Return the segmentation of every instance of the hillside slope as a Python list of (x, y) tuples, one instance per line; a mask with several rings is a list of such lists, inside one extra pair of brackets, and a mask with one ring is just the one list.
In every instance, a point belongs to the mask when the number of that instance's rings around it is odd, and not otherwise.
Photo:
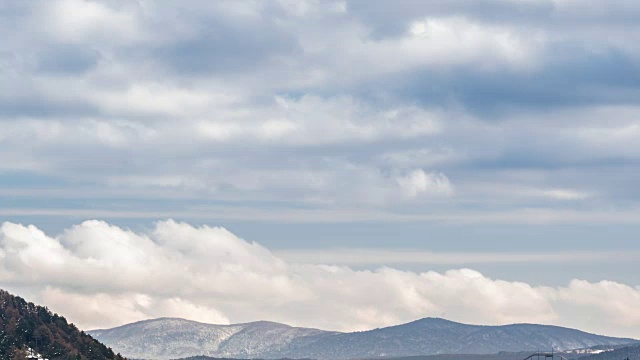
[(51, 313), (47, 308), (30, 303), (21, 298), (10, 294), (4, 290), (0, 290), (0, 359), (24, 359), (28, 353), (40, 354), (45, 358), (52, 360), (123, 360), (121, 356), (115, 354), (112, 350), (78, 329), (73, 324), (69, 324), (64, 317)]

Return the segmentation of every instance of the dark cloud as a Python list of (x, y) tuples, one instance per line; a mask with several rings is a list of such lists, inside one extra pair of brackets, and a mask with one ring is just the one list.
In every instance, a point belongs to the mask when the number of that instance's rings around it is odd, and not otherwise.
[[(9, 97), (4, 97), (0, 96), (0, 122), (5, 121), (13, 121), (17, 118), (47, 118), (56, 117), (64, 119), (96, 115), (98, 112), (95, 107), (82, 101), (72, 102), (62, 102), (49, 99), (43, 94), (32, 93), (31, 96)], [(59, 90), (64, 92), (64, 87)]]
[(446, 71), (437, 71), (428, 68), (415, 70), (399, 76), (376, 79), (360, 88), (363, 92), (385, 85), (395, 96), (412, 99), (426, 105), (456, 104), (488, 120), (504, 120), (504, 113), (510, 114), (516, 109), (531, 111), (553, 110), (555, 108), (612, 104), (623, 105), (637, 104), (640, 99), (640, 68), (637, 61), (628, 55), (614, 49), (607, 49), (603, 52), (591, 52), (584, 48), (569, 44), (559, 44), (554, 47), (559, 59), (550, 58), (540, 67), (526, 71), (513, 71), (508, 69), (484, 71), (476, 71), (471, 67), (463, 66)]
[(292, 57), (301, 55), (301, 50), (295, 35), (278, 24), (276, 9), (259, 7), (257, 15), (246, 18), (239, 16), (233, 17), (216, 7), (210, 12), (195, 11), (192, 6), (180, 6), (168, 15), (172, 18), (166, 23), (153, 24), (161, 28), (177, 23), (185, 24), (189, 29), (185, 34), (169, 29), (169, 38), (159, 46), (139, 47), (128, 50), (136, 57), (153, 61), (168, 66), (171, 70), (180, 75), (224, 76), (236, 72), (250, 72), (257, 71), (275, 57)]
[(53, 44), (37, 53), (37, 71), (41, 71), (47, 73), (61, 73), (66, 74), (83, 73), (92, 69), (97, 65), (101, 58), (101, 55), (99, 51), (89, 46), (83, 45)]
[(369, 1), (365, 0), (352, 0), (347, 2), (349, 13), (361, 20), (371, 28), (375, 37), (380, 38), (398, 36), (407, 31), (409, 24), (413, 21), (420, 20), (427, 17), (450, 16), (464, 16), (487, 22), (505, 23), (517, 22), (521, 24), (538, 22), (542, 19), (549, 19), (553, 12), (554, 8), (551, 2), (527, 2), (484, 0), (470, 2), (457, 0), (442, 2), (443, 1), (403, 0), (391, 2), (380, 0)]

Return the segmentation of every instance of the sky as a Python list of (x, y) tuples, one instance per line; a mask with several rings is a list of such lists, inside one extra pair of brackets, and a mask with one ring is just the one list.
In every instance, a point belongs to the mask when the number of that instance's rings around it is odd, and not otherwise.
[(370, 329), (431, 316), (480, 325), (531, 322), (566, 326), (615, 336), (640, 337), (640, 123), (640, 3), (628, 0), (326, 1), (303, 0), (241, 1), (53, 0), (0, 2), (0, 166), (0, 287), (47, 306), (87, 330), (167, 315), (220, 324), (264, 320), (342, 331)]

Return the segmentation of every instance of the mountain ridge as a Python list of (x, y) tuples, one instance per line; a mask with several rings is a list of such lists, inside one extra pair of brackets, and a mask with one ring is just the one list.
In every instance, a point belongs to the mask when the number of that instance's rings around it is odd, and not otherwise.
[(157, 319), (149, 319), (109, 329), (92, 330), (88, 333), (110, 344), (132, 358), (159, 358), (164, 359), (184, 357), (195, 355), (215, 355), (219, 357), (252, 357), (256, 354), (277, 353), (283, 351), (283, 347), (295, 348), (323, 336), (335, 333), (316, 329), (294, 327), (284, 324), (267, 321), (259, 321), (237, 324), (230, 324), (218, 325), (177, 318), (161, 318)]
[(443, 354), (489, 354), (504, 351), (531, 351), (541, 349), (569, 350), (600, 345), (616, 345), (636, 343), (635, 339), (610, 337), (559, 326), (538, 324), (480, 325), (465, 324), (441, 318), (428, 317), (402, 324), (358, 332), (340, 332), (298, 327), (270, 321), (259, 321), (237, 324), (216, 325), (177, 318), (150, 319), (110, 329), (89, 331), (93, 336), (132, 358), (169, 359), (203, 355), (220, 358), (262, 358), (267, 359), (290, 358), (341, 359), (413, 356)]
[(269, 324), (276, 324), (283, 325), (295, 328), (295, 326), (290, 326), (290, 325), (273, 321), (264, 320), (260, 320), (249, 322), (229, 324), (221, 324), (209, 323), (195, 320), (176, 317), (159, 317), (157, 318), (153, 318), (145, 319), (121, 325), (111, 328), (101, 328), (89, 330), (89, 332), (94, 332), (107, 331), (125, 327), (132, 325), (148, 323), (164, 320), (175, 320), (200, 324), (206, 325), (225, 326), (230, 326), (247, 325), (264, 323)]

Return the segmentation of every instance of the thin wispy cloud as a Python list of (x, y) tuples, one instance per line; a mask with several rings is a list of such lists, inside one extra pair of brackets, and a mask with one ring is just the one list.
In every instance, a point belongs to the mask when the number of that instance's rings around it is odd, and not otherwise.
[(276, 255), (291, 262), (356, 266), (367, 265), (383, 266), (389, 264), (395, 265), (418, 264), (428, 266), (443, 265), (500, 264), (570, 264), (581, 263), (593, 266), (615, 262), (632, 262), (640, 260), (640, 252), (598, 251), (576, 251), (528, 252), (524, 253), (500, 252), (489, 253), (477, 252), (460, 253), (434, 252), (412, 249), (333, 248), (335, 249), (290, 249), (273, 251)]

